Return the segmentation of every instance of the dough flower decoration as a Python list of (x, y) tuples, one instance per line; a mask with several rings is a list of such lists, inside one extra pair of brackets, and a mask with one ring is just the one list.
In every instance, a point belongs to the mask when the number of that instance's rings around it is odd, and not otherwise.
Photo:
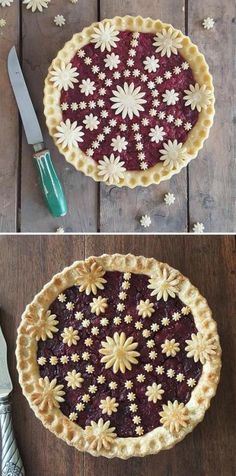
[(76, 67), (73, 67), (71, 63), (66, 64), (62, 61), (60, 66), (54, 66), (54, 68), (50, 73), (50, 81), (54, 83), (55, 87), (57, 87), (60, 92), (63, 88), (67, 92), (69, 88), (74, 89), (74, 83), (78, 83), (78, 79), (76, 78), (80, 75), (79, 74)]
[(163, 165), (167, 167), (172, 170), (172, 169), (184, 164), (186, 161), (188, 157), (188, 155), (185, 148), (184, 148), (182, 143), (178, 143), (176, 139), (173, 142), (170, 140), (167, 141), (169, 142), (164, 144), (164, 149), (160, 150), (160, 152), (162, 155), (159, 159), (165, 163)]
[(76, 345), (80, 338), (78, 335), (78, 330), (74, 329), (71, 325), (70, 327), (64, 329), (63, 333), (61, 335), (63, 339), (63, 343), (66, 344), (70, 347), (73, 345)]
[(111, 154), (110, 157), (104, 156), (103, 159), (98, 162), (98, 171), (99, 169), (98, 175), (106, 182), (110, 185), (112, 185), (119, 184), (122, 179), (124, 178), (124, 174), (126, 170), (124, 166), (123, 168), (124, 162), (120, 161), (120, 157), (119, 156), (115, 158), (114, 154)]
[(178, 54), (178, 49), (182, 48), (182, 40), (178, 35), (178, 31), (174, 31), (171, 27), (168, 30), (163, 28), (161, 32), (156, 34), (154, 45), (155, 46), (157, 47), (156, 52), (160, 52), (162, 57), (165, 55), (169, 58), (170, 56), (171, 58), (172, 53), (176, 55)]
[(28, 6), (25, 8), (33, 10), (31, 11), (34, 12), (37, 10), (39, 10), (41, 13), (43, 10), (43, 8), (48, 8), (48, 4), (49, 4), (51, 0), (23, 0), (23, 4), (25, 4)]
[(211, 91), (207, 89), (206, 85), (199, 86), (198, 82), (194, 85), (196, 86), (190, 85), (190, 89), (184, 91), (186, 95), (184, 97), (185, 102), (185, 106), (191, 106), (192, 111), (193, 110), (197, 109), (198, 112), (201, 112), (202, 109), (207, 109), (208, 105), (211, 103), (212, 99), (212, 93)]
[(81, 387), (84, 380), (80, 372), (76, 372), (75, 368), (74, 370), (70, 371), (68, 371), (66, 376), (65, 379), (67, 382), (67, 386), (72, 388), (73, 390)]
[(101, 313), (105, 313), (106, 308), (108, 307), (107, 298), (103, 298), (102, 296), (98, 296), (97, 298), (93, 298), (93, 300), (90, 304), (91, 310), (91, 312), (96, 314), (98, 317)]
[(106, 341), (102, 341), (102, 347), (99, 351), (103, 356), (100, 361), (105, 364), (106, 369), (113, 367), (112, 371), (116, 374), (119, 370), (120, 371), (125, 374), (126, 369), (131, 370), (133, 364), (137, 364), (138, 362), (137, 358), (140, 354), (135, 350), (138, 346), (138, 343), (134, 342), (134, 338), (130, 337), (126, 338), (126, 336), (124, 332), (119, 333), (115, 331), (113, 337), (106, 336)]
[(170, 431), (171, 433), (178, 432), (183, 428), (186, 428), (188, 423), (189, 418), (188, 411), (184, 404), (185, 403), (179, 403), (176, 399), (174, 402), (168, 401), (167, 405), (163, 405), (162, 410), (160, 413), (161, 418), (160, 421), (166, 429)]
[(148, 401), (155, 403), (157, 403), (157, 401), (162, 399), (162, 395), (164, 394), (164, 391), (161, 384), (157, 384), (154, 382), (153, 384), (147, 387), (147, 390), (145, 394), (148, 398)]
[(82, 126), (78, 126), (76, 121), (72, 123), (71, 123), (70, 119), (67, 119), (66, 122), (61, 122), (59, 126), (56, 128), (58, 132), (55, 135), (55, 136), (57, 140), (57, 144), (61, 145), (63, 149), (67, 148), (68, 147), (73, 147), (77, 148), (78, 146), (78, 142), (83, 142), (83, 141), (82, 137), (84, 136), (84, 132), (82, 132)]
[(102, 414), (106, 414), (109, 416), (113, 415), (111, 414), (117, 412), (117, 407), (120, 405), (116, 402), (116, 398), (112, 398), (108, 396), (106, 399), (103, 399), (101, 400), (99, 408), (102, 410)]
[(166, 339), (164, 343), (161, 345), (162, 351), (162, 353), (166, 354), (167, 357), (175, 357), (178, 352), (180, 351), (179, 344), (179, 343), (174, 340), (176, 339), (172, 339), (170, 340)]
[(76, 280), (76, 284), (79, 285), (79, 291), (81, 292), (85, 291), (86, 295), (92, 294), (96, 295), (98, 289), (103, 290), (104, 288), (104, 284), (108, 282), (106, 280), (104, 277), (105, 272), (102, 267), (94, 261), (95, 262), (89, 263), (83, 262), (77, 265), (76, 270), (77, 275)]
[(139, 117), (141, 111), (145, 111), (142, 105), (148, 102), (144, 98), (146, 92), (141, 92), (141, 86), (135, 87), (134, 83), (129, 84), (125, 82), (123, 87), (118, 85), (116, 90), (112, 91), (114, 96), (111, 98), (111, 102), (115, 102), (111, 107), (111, 109), (116, 109), (115, 114), (122, 114), (122, 118), (124, 119), (128, 116), (132, 120), (134, 116)]
[(163, 127), (159, 127), (158, 125), (154, 127), (156, 128), (151, 128), (149, 135), (151, 138), (151, 142), (159, 143), (159, 142), (163, 141), (164, 137), (166, 134)]
[(203, 366), (210, 358), (216, 354), (217, 344), (216, 346), (215, 340), (214, 338), (210, 338), (201, 334), (199, 331), (197, 334), (193, 334), (191, 335), (191, 339), (185, 341), (187, 345), (185, 349), (188, 358), (193, 358), (195, 362), (196, 362), (200, 361)]
[(89, 447), (93, 450), (100, 451), (101, 449), (110, 450), (115, 438), (116, 438), (115, 427), (110, 427), (110, 421), (104, 422), (101, 417), (97, 422), (91, 421), (91, 426), (86, 426), (85, 431), (86, 438), (89, 444)]
[(51, 310), (45, 311), (42, 308), (35, 317), (30, 314), (26, 317), (29, 324), (28, 331), (37, 341), (41, 340), (45, 341), (47, 338), (52, 339), (54, 333), (58, 332), (57, 324), (58, 324), (57, 316), (55, 314), (51, 314)]
[(12, 4), (14, 0), (0, 0), (0, 6), (2, 7), (11, 6), (11, 2)]
[(151, 316), (155, 311), (153, 307), (154, 307), (154, 303), (150, 302), (149, 298), (148, 300), (147, 298), (144, 302), (144, 300), (140, 300), (139, 304), (137, 305), (138, 315), (143, 317), (143, 318), (147, 317), (151, 317)]
[(63, 390), (63, 385), (57, 385), (57, 379), (55, 378), (51, 382), (47, 376), (43, 378), (39, 378), (37, 385), (36, 383), (36, 388), (32, 395), (32, 400), (34, 404), (38, 406), (41, 411), (45, 411), (60, 407), (60, 403), (64, 402), (63, 396), (65, 393)]
[(162, 300), (167, 301), (170, 295), (173, 299), (178, 292), (179, 279), (174, 271), (168, 271), (165, 266), (162, 271), (160, 271), (158, 275), (153, 276), (149, 279), (149, 283), (148, 288), (152, 290), (151, 296), (157, 296), (157, 300), (164, 299)]
[(96, 27), (94, 28), (94, 32), (91, 36), (91, 42), (96, 44), (95, 45), (95, 49), (100, 48), (103, 53), (106, 50), (110, 52), (112, 48), (116, 48), (117, 46), (116, 44), (119, 40), (118, 35), (119, 37), (119, 31), (116, 30), (115, 27), (108, 22), (105, 25), (101, 23)]

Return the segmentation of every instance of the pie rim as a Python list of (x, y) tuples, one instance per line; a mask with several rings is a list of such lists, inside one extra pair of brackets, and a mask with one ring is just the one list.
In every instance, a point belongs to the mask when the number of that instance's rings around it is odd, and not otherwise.
[(197, 45), (193, 44), (188, 36), (185, 36), (180, 30), (176, 29), (170, 24), (148, 18), (127, 16), (123, 17), (116, 16), (112, 19), (105, 19), (99, 22), (95, 22), (90, 26), (83, 29), (81, 33), (74, 34), (71, 40), (66, 43), (52, 62), (48, 70), (48, 74), (45, 80), (44, 95), (44, 112), (48, 129), (51, 136), (60, 153), (65, 157), (66, 161), (72, 164), (79, 171), (99, 182), (105, 182), (98, 174), (98, 164), (90, 157), (85, 154), (79, 147), (63, 149), (61, 145), (57, 143), (55, 138), (56, 128), (62, 120), (62, 112), (59, 106), (61, 92), (54, 88), (50, 79), (50, 73), (54, 66), (59, 66), (61, 61), (70, 62), (77, 52), (81, 48), (90, 42), (94, 27), (108, 22), (116, 27), (119, 31), (123, 31), (127, 30), (135, 32), (148, 33), (155, 33), (159, 32), (164, 28), (172, 28), (183, 41), (181, 51), (184, 60), (188, 62), (192, 70), (196, 82), (201, 86), (205, 84), (212, 94), (212, 100), (210, 105), (199, 113), (198, 121), (189, 133), (184, 146), (188, 155), (184, 163), (177, 165), (175, 169), (169, 170), (160, 162), (144, 171), (139, 170), (131, 171), (126, 171), (123, 178), (115, 185), (119, 187), (126, 186), (133, 189), (137, 186), (142, 186), (146, 187), (152, 184), (158, 184), (162, 181), (170, 178), (174, 175), (180, 172), (182, 168), (186, 167), (190, 161), (197, 157), (198, 153), (203, 147), (205, 140), (209, 137), (209, 133), (212, 126), (215, 112), (214, 104), (215, 102), (213, 80), (209, 71), (209, 67), (205, 59), (204, 55), (200, 53)]
[[(209, 407), (211, 398), (215, 395), (220, 376), (221, 362), (221, 350), (216, 322), (212, 319), (212, 314), (205, 298), (201, 296), (197, 288), (193, 286), (187, 278), (166, 263), (161, 263), (154, 259), (141, 256), (115, 254), (111, 255), (104, 255), (97, 257), (92, 256), (85, 260), (77, 261), (53, 277), (34, 298), (32, 302), (26, 307), (18, 330), (16, 352), (19, 381), (25, 396), (34, 412), (46, 428), (70, 445), (81, 451), (86, 451), (95, 456), (104, 456), (108, 458), (118, 457), (122, 459), (126, 459), (132, 456), (144, 456), (157, 453), (161, 450), (171, 448), (193, 430), (198, 423), (203, 420), (205, 412)], [(217, 348), (216, 353), (210, 360), (203, 364), (201, 377), (191, 394), (191, 398), (186, 405), (190, 416), (189, 422), (186, 428), (181, 429), (177, 435), (160, 426), (142, 436), (124, 438), (116, 437), (112, 448), (108, 450), (103, 449), (99, 451), (90, 449), (83, 429), (77, 424), (67, 418), (59, 409), (47, 410), (40, 410), (32, 400), (32, 395), (39, 377), (39, 367), (37, 361), (37, 341), (31, 337), (27, 329), (29, 325), (27, 318), (27, 314), (37, 316), (40, 309), (46, 310), (60, 293), (75, 284), (76, 267), (83, 262), (90, 264), (94, 261), (103, 267), (104, 271), (117, 271), (150, 275), (154, 272), (165, 268), (169, 271), (175, 271), (180, 281), (180, 290), (178, 295), (182, 302), (191, 309), (197, 329), (214, 338)]]

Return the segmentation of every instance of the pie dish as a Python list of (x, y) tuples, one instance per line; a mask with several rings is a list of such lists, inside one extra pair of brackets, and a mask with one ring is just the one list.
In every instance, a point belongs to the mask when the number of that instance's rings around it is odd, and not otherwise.
[(221, 364), (221, 352), (217, 328), (206, 301), (195, 287), (181, 273), (167, 265), (152, 259), (130, 255), (115, 254), (89, 258), (84, 261), (78, 261), (55, 276), (34, 299), (24, 312), (18, 331), (16, 356), (20, 382), (23, 392), (36, 415), (46, 427), (69, 444), (82, 451), (86, 451), (95, 456), (127, 458), (157, 453), (161, 450), (170, 448), (185, 437), (203, 418), (217, 387)]
[(177, 173), (197, 155), (209, 133), (214, 118), (214, 91), (212, 79), (205, 58), (187, 36), (170, 25), (147, 18), (126, 16), (103, 21), (92, 25), (73, 37), (58, 54), (51, 64), (45, 83), (44, 103), (46, 120), (49, 131), (61, 153), (79, 170), (97, 181), (103, 181), (109, 185), (136, 187), (159, 183)]

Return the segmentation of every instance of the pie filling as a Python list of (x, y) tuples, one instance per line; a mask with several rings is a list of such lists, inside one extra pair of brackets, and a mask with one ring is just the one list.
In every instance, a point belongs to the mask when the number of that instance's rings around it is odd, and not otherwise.
[[(191, 311), (173, 292), (176, 281), (168, 279), (160, 288), (156, 297), (152, 280), (147, 275), (124, 273), (113, 271), (107, 272), (98, 279), (96, 286), (90, 289), (76, 285), (64, 290), (51, 305), (48, 314), (56, 325), (56, 329), (51, 327), (52, 332), (51, 337), (39, 341), (37, 356), (41, 378), (48, 377), (49, 381), (56, 379), (58, 385), (62, 385), (65, 393), (60, 404), (60, 409), (63, 414), (83, 428), (88, 426), (102, 418), (104, 422), (109, 421), (119, 437), (131, 437), (140, 436), (161, 425), (165, 416), (163, 411), (170, 402), (186, 405), (202, 374), (202, 364), (200, 358), (193, 358), (193, 353), (188, 353), (196, 340), (198, 334)], [(124, 32), (122, 44), (129, 41), (130, 33)], [(149, 46), (150, 35), (144, 35), (145, 49)], [(195, 349), (195, 356), (201, 352), (199, 345)], [(141, 55), (143, 42), (140, 46)]]
[(69, 120), (83, 126), (83, 136), (79, 145), (82, 151), (98, 162), (104, 157), (119, 156), (126, 170), (137, 170), (149, 168), (160, 162), (162, 146), (176, 140), (178, 144), (184, 144), (190, 131), (198, 120), (199, 112), (186, 105), (185, 94), (195, 82), (192, 70), (178, 51), (169, 57), (158, 52), (155, 43), (155, 35), (147, 33), (133, 33), (129, 31), (124, 31), (117, 34), (115, 47), (111, 48), (112, 53), (107, 50), (97, 49), (95, 43), (89, 43), (75, 55), (71, 62), (72, 66), (78, 74), (78, 82), (66, 91), (62, 90), (60, 101), (64, 123)]

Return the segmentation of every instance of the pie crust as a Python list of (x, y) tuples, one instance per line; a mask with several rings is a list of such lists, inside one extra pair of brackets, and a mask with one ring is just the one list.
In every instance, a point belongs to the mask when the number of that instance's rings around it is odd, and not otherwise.
[[(137, 186), (147, 186), (154, 183), (158, 184), (162, 181), (168, 179), (173, 175), (177, 173), (193, 159), (195, 158), (202, 147), (209, 134), (210, 129), (213, 123), (214, 111), (214, 89), (211, 75), (210, 75), (208, 66), (203, 55), (199, 52), (198, 47), (191, 42), (190, 38), (184, 35), (181, 31), (174, 29), (171, 25), (149, 18), (126, 16), (124, 17), (116, 17), (110, 20), (106, 19), (101, 22), (92, 24), (90, 27), (86, 28), (80, 33), (74, 35), (71, 41), (67, 42), (54, 60), (49, 68), (49, 72), (45, 81), (44, 100), (44, 111), (49, 132), (58, 148), (60, 152), (68, 162), (74, 165), (76, 169), (91, 177), (96, 181), (105, 181), (108, 185), (126, 186), (133, 188)], [(90, 144), (86, 150), (82, 150), (83, 146), (82, 141), (92, 136), (95, 130), (108, 122), (105, 118), (101, 120), (99, 115), (101, 112), (96, 102), (96, 109), (92, 110), (95, 103), (94, 101), (84, 102), (94, 98), (93, 88), (88, 97), (85, 96), (83, 103), (90, 106), (89, 111), (85, 117), (86, 128), (83, 122), (82, 111), (70, 112), (61, 110), (61, 96), (62, 92), (58, 84), (56, 76), (59, 68), (59, 70), (74, 61), (75, 56), (81, 51), (84, 55), (83, 48), (89, 45), (94, 45), (93, 35), (95, 31), (108, 26), (112, 28), (121, 35), (125, 32), (133, 32), (133, 35), (138, 34), (152, 35), (156, 39), (155, 35), (168, 34), (172, 35), (177, 43), (176, 54), (172, 51), (169, 58), (168, 53), (164, 51), (162, 46), (156, 49), (156, 58), (146, 56), (148, 62), (144, 68), (144, 62), (142, 57), (141, 72), (146, 74), (147, 77), (152, 76), (151, 80), (158, 75), (158, 61), (163, 61), (167, 64), (166, 69), (167, 74), (173, 74), (168, 71), (168, 61), (174, 57), (177, 58), (181, 57), (184, 64), (188, 65), (193, 76), (193, 81), (188, 84), (193, 86), (194, 81), (199, 89), (203, 88), (203, 97), (197, 99), (198, 105), (189, 103), (183, 93), (185, 91), (180, 89), (179, 98), (170, 99), (169, 115), (167, 105), (169, 106), (168, 99), (164, 98), (162, 89), (158, 99), (162, 97), (163, 103), (158, 106), (159, 100), (154, 101), (156, 96), (153, 97), (153, 103), (157, 106), (150, 113), (157, 117), (150, 117), (151, 127), (146, 127), (142, 134), (136, 133), (136, 137), (142, 136), (143, 144), (137, 139), (135, 146), (129, 150), (131, 141), (130, 136), (125, 138), (125, 134), (119, 131), (123, 129), (116, 129), (113, 144), (113, 153), (111, 154), (112, 135), (103, 137), (103, 129), (100, 129), (99, 139), (94, 140), (94, 147)], [(134, 125), (134, 118), (138, 124), (141, 124), (142, 116), (139, 112), (144, 110), (142, 99), (145, 98), (153, 92), (146, 89), (146, 96), (140, 93), (140, 89), (136, 88), (140, 82), (136, 84), (137, 78), (133, 78), (133, 67), (128, 68), (127, 79), (123, 75), (122, 71), (121, 78), (113, 82), (111, 87), (113, 98), (110, 98), (110, 107), (109, 111), (113, 111), (112, 121), (114, 125), (114, 119), (121, 118), (121, 113), (124, 113), (123, 122), (119, 127), (126, 127), (129, 132)], [(137, 114), (133, 113), (125, 115), (124, 108), (118, 109), (118, 101), (116, 96), (124, 93), (125, 86), (124, 83), (135, 88), (136, 93), (142, 96)], [(120, 60), (116, 54), (117, 48), (116, 38), (107, 50), (101, 52), (101, 43), (96, 44), (94, 48), (96, 55), (107, 55), (107, 63), (100, 72), (109, 73), (109, 67), (115, 75), (118, 70), (118, 79), (119, 77), (118, 65)], [(175, 138), (181, 146), (180, 159), (173, 162), (164, 162), (164, 157), (160, 155), (166, 148), (169, 142), (175, 142)], [(195, 117), (190, 126), (188, 121), (184, 123), (180, 118), (173, 116), (177, 102), (178, 100), (180, 105), (184, 101), (187, 109), (192, 109), (193, 114), (198, 112), (198, 118)], [(62, 131), (60, 125), (65, 124), (68, 114), (72, 114), (73, 118), (69, 127), (77, 116), (81, 120), (77, 121), (77, 141), (63, 140), (68, 132), (68, 128)], [(72, 83), (66, 83), (65, 89), (70, 91), (75, 90), (79, 91), (80, 83), (83, 78), (78, 68), (77, 73), (72, 73)], [(169, 123), (158, 119), (158, 111), (163, 111), (159, 108), (166, 104)], [(175, 91), (172, 86), (172, 79), (168, 80), (164, 80), (168, 94)], [(104, 167), (107, 171), (107, 162), (112, 171), (110, 175), (104, 172)], [(100, 104), (107, 100), (106, 95), (100, 97)], [(153, 126), (157, 126), (157, 135), (151, 136), (155, 127)], [(96, 74), (94, 72), (93, 79), (96, 88)], [(130, 165), (136, 156), (136, 165)], [(113, 164), (116, 157), (119, 162), (117, 171), (117, 163)], [(198, 96), (199, 91), (194, 91), (194, 98)], [(78, 104), (74, 103), (74, 111), (78, 108)], [(181, 68), (175, 69), (177, 76)], [(177, 137), (184, 137), (183, 143)], [(187, 137), (184, 131), (184, 126), (188, 132)], [(139, 88), (147, 87), (147, 82)], [(146, 55), (151, 54), (147, 47)], [(147, 139), (149, 143), (150, 152), (147, 147)], [(119, 87), (124, 89), (117, 92)], [(105, 139), (105, 146), (101, 144)], [(126, 154), (130, 157), (126, 161)], [(91, 118), (92, 117), (93, 124), (91, 127)], [(190, 103), (192, 94), (190, 91)], [(147, 160), (144, 158), (146, 152)], [(138, 160), (141, 161), (137, 166)], [(90, 61), (91, 57), (86, 59)], [(111, 105), (113, 100), (113, 109)], [(156, 95), (159, 91), (154, 92)], [(107, 110), (105, 107), (105, 115)], [(132, 121), (129, 117), (133, 117)], [(138, 147), (137, 151), (134, 147)], [(68, 107), (67, 102), (65, 106)]]
[[(84, 261), (77, 261), (57, 275), (49, 282), (26, 308), (18, 332), (16, 354), (19, 379), (24, 394), (36, 415), (51, 432), (79, 450), (88, 452), (95, 456), (116, 457), (126, 459), (132, 456), (142, 456), (157, 453), (161, 450), (171, 448), (185, 437), (203, 418), (212, 398), (215, 394), (219, 379), (221, 364), (221, 351), (216, 324), (206, 301), (186, 277), (168, 265), (149, 258), (139, 256), (114, 254), (88, 258)], [(38, 362), (43, 363), (38, 356), (41, 349), (51, 350), (57, 331), (57, 316), (51, 314), (49, 328), (45, 327), (45, 323), (50, 315), (49, 308), (53, 302), (65, 307), (65, 294), (71, 287), (73, 295), (79, 294), (79, 301), (97, 298), (99, 294), (106, 295), (109, 278), (115, 276), (114, 284), (120, 277), (120, 273), (124, 273), (120, 283), (127, 283), (121, 286), (123, 299), (125, 293), (128, 300), (132, 290), (140, 287), (135, 280), (151, 279), (149, 288), (153, 290), (151, 296), (152, 306), (161, 306), (180, 306), (182, 315), (182, 325), (186, 326), (192, 320), (191, 325), (202, 339), (201, 349), (198, 353), (199, 346), (191, 350), (192, 340), (187, 350), (190, 356), (185, 357), (184, 370), (191, 372), (191, 368), (198, 368), (197, 381), (190, 379), (186, 404), (178, 402), (167, 402), (170, 406), (174, 405), (180, 408), (180, 414), (166, 418), (166, 406), (162, 414), (163, 418), (157, 427), (143, 434), (140, 428), (133, 437), (121, 437), (114, 435), (113, 413), (98, 416), (96, 421), (86, 430), (62, 412), (61, 402), (66, 396), (66, 392), (70, 390), (72, 397), (77, 390), (66, 389), (66, 382), (61, 386), (51, 384), (57, 391), (56, 395), (49, 391), (43, 394), (41, 368)], [(115, 379), (130, 375), (130, 370), (122, 369), (122, 357), (118, 363), (119, 369), (112, 369), (108, 362), (106, 349), (98, 354), (105, 360), (104, 372), (110, 372)], [(146, 406), (151, 405), (152, 416), (155, 420), (155, 407), (165, 394), (160, 385), (153, 401), (152, 388), (148, 387)], [(138, 305), (139, 315), (133, 318), (135, 323), (139, 319), (148, 326), (153, 321), (150, 304), (142, 309)], [(158, 330), (155, 324), (156, 336), (162, 332), (177, 332), (178, 322), (173, 323), (173, 317), (171, 323), (165, 322), (166, 328)], [(143, 369), (138, 356), (130, 353), (128, 357), (133, 368)], [(76, 350), (80, 341), (70, 342), (71, 336), (66, 339), (64, 330), (64, 337), (69, 355), (71, 347)], [(93, 406), (95, 412), (100, 411), (95, 402), (96, 392), (90, 392), (89, 413)], [(106, 421), (106, 428), (97, 441), (95, 437), (98, 425), (103, 426)], [(175, 343), (175, 351), (171, 350), (170, 361), (174, 361), (181, 344)], [(75, 325), (80, 325), (81, 341), (84, 330), (74, 316), (74, 311), (67, 312), (72, 313)], [(109, 328), (112, 323), (112, 318), (105, 328), (105, 336), (109, 335)], [(141, 348), (131, 344), (131, 353), (139, 350), (141, 355)], [(150, 350), (159, 353), (163, 347), (157, 345)], [(94, 319), (100, 319), (99, 312), (94, 307)], [(83, 365), (82, 360), (74, 364), (70, 364), (70, 368)], [(181, 387), (183, 377), (172, 384)], [(76, 374), (79, 379), (76, 386), (81, 388), (81, 374)], [(174, 315), (174, 321), (179, 321), (180, 316), (178, 312)], [(86, 329), (95, 340), (100, 338)], [(112, 283), (111, 296), (116, 293)], [(167, 379), (171, 390), (172, 382), (171, 378)], [(141, 331), (135, 331), (134, 340)], [(126, 417), (122, 414), (121, 420), (125, 422)], [(144, 292), (152, 292), (144, 286)], [(111, 344), (103, 343), (103, 349)], [(157, 375), (155, 380), (161, 379), (162, 375)], [(45, 365), (46, 371), (53, 366)], [(66, 309), (73, 308), (69, 302)], [(50, 378), (47, 382), (47, 389), (51, 382)], [(118, 397), (116, 406), (120, 404), (118, 391)], [(119, 316), (124, 316), (124, 312), (119, 312)], [(105, 433), (111, 429), (112, 435)], [(130, 405), (135, 400), (131, 397)], [(166, 357), (170, 356), (165, 349)], [(163, 365), (169, 362), (168, 357)], [(155, 281), (161, 277), (161, 281)], [(116, 332), (119, 333), (119, 325)], [(126, 388), (131, 388), (129, 384)], [(86, 407), (84, 411), (86, 417)], [(107, 371), (106, 366), (110, 367)]]

